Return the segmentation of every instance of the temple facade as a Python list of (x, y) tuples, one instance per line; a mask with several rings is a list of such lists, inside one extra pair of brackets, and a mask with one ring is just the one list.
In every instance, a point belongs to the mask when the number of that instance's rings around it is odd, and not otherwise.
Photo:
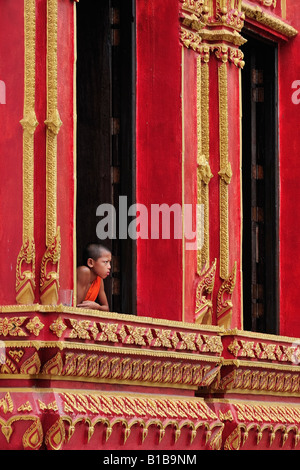
[[(263, 450), (299, 450), (300, 436), (300, 317), (298, 313), (298, 264), (291, 262), (300, 256), (299, 154), (300, 138), (297, 119), (300, 101), (299, 6), (291, 0), (19, 0), (0, 0), (0, 156), (2, 181), (0, 195), (0, 449), (11, 450)], [(91, 241), (104, 243), (112, 252), (112, 273), (105, 283), (110, 312), (78, 308), (76, 272), (84, 246)]]

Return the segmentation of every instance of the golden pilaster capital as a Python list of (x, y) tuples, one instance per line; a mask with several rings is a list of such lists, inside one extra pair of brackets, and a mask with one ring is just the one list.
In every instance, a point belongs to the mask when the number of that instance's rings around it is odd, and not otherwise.
[(245, 13), (242, 9), (242, 4), (241, 0), (235, 0), (235, 2), (224, 0), (181, 0), (182, 6), (180, 15), (181, 25), (181, 41), (184, 46), (191, 49), (200, 54), (202, 62), (208, 62), (210, 58), (211, 53), (214, 52), (217, 58), (223, 62), (229, 61), (238, 67), (243, 68), (244, 64), (243, 57), (243, 53), (239, 50), (239, 46), (243, 45), (246, 41), (240, 33), (244, 25)]

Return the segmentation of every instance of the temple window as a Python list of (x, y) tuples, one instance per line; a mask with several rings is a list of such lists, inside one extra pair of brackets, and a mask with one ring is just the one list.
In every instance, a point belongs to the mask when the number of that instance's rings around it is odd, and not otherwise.
[(244, 328), (251, 331), (278, 334), (278, 191), (278, 168), (277, 121), (278, 117), (277, 90), (277, 44), (245, 33), (242, 35), (249, 41), (242, 47), (245, 55), (245, 66), (242, 72), (242, 153), (243, 213), (243, 287)]
[(120, 195), (127, 197), (128, 207), (135, 202), (134, 184), (135, 178), (134, 114), (135, 84), (135, 37), (134, 2), (130, 0), (85, 0), (77, 4), (77, 134), (77, 258), (80, 265), (81, 255), (84, 247), (91, 242), (102, 242), (111, 250), (113, 257), (111, 278), (105, 280), (105, 290), (107, 294), (111, 311), (131, 313), (135, 313), (135, 240), (114, 238), (100, 241), (96, 233), (96, 228), (100, 218), (96, 216), (97, 207), (102, 204), (113, 204), (118, 214), (118, 203)]

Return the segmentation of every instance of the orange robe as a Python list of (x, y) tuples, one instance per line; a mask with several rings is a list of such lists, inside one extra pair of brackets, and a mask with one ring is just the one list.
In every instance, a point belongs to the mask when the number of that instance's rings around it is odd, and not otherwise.
[(101, 281), (101, 279), (98, 275), (97, 277), (93, 282), (90, 287), (86, 295), (84, 300), (95, 301), (97, 298), (99, 293)]

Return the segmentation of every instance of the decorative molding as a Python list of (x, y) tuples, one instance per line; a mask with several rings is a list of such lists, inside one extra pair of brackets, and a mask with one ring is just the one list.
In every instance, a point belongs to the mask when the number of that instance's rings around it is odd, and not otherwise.
[(41, 264), (40, 273), (40, 292), (41, 290), (40, 298), (42, 303), (48, 305), (52, 305), (57, 303), (58, 296), (59, 282), (59, 263), (61, 251), (61, 247), (60, 230), (58, 226), (57, 232), (51, 244), (47, 248), (42, 260)]
[[(56, 304), (58, 299), (59, 281), (60, 239), (59, 227), (57, 227), (57, 136), (62, 124), (57, 107), (57, 19), (58, 11), (57, 0), (47, 0), (47, 116), (45, 121), (46, 129), (46, 248), (47, 246), (42, 262), (40, 280), (41, 303), (46, 304)], [(46, 267), (50, 264), (51, 266), (50, 270), (46, 273)]]
[(181, 11), (181, 19), (183, 25), (196, 30), (200, 30), (206, 25), (208, 21), (208, 17), (209, 9), (207, 4), (207, 0), (180, 0), (182, 4)]
[[(217, 26), (224, 25), (229, 28), (233, 29), (237, 31), (241, 31), (244, 25), (245, 15), (241, 8), (241, 0), (209, 0), (211, 13), (210, 17), (209, 24), (213, 24)], [(215, 8), (213, 7), (215, 3)]]
[[(231, 416), (231, 431), (224, 443), (224, 450), (241, 450), (246, 444), (251, 446), (251, 449), (268, 449), (272, 450), (272, 446), (281, 449), (285, 447), (289, 449), (294, 449), (299, 445), (300, 439), (300, 431), (299, 424), (300, 410), (298, 405), (280, 404), (272, 402), (237, 402), (230, 400), (226, 403), (222, 401), (217, 405), (221, 407), (219, 414), (219, 419), (223, 416)], [(262, 447), (259, 446), (262, 442)]]
[(200, 332), (195, 331), (191, 332), (175, 329), (167, 329), (150, 326), (135, 326), (118, 322), (114, 323), (88, 320), (66, 319), (59, 317), (50, 324), (50, 331), (59, 338), (63, 337), (64, 341), (76, 339), (79, 340), (88, 340), (104, 344), (111, 344), (123, 346), (141, 347), (155, 349), (166, 349), (169, 351), (178, 352), (182, 351), (194, 353), (210, 353), (220, 355), (222, 351), (222, 344), (220, 336), (211, 334), (209, 335), (206, 331)]
[(223, 63), (218, 68), (219, 103), (219, 136), (220, 154), (219, 189), (220, 211), (220, 276), (223, 280), (228, 278), (229, 252), (229, 239), (228, 216), (228, 184), (230, 183), (232, 175), (231, 166), (228, 157), (229, 150), (228, 147), (228, 98), (227, 67), (227, 63)]
[[(244, 54), (239, 48), (234, 45), (230, 45), (218, 42), (210, 44), (205, 42), (202, 42), (202, 38), (197, 34), (184, 28), (181, 28), (181, 41), (186, 48), (190, 48), (200, 55), (201, 58), (204, 63), (208, 63), (210, 59), (211, 54), (214, 53), (216, 57), (224, 63), (228, 61), (232, 63), (239, 68), (243, 68), (245, 64), (244, 60)], [(211, 38), (211, 40), (225, 41), (229, 40), (228, 36), (217, 33), (216, 35), (210, 34), (206, 36), (208, 39)], [(241, 42), (244, 44), (245, 41)]]
[(197, 167), (197, 202), (198, 206), (203, 205), (204, 230), (201, 239), (203, 242), (202, 246), (197, 253), (197, 272), (200, 276), (202, 269), (206, 262), (209, 262), (209, 182), (213, 176), (209, 164), (209, 68), (207, 63), (202, 64), (200, 55), (197, 59)]
[(195, 321), (195, 323), (204, 324), (212, 324), (212, 298), (215, 280), (216, 268), (216, 258), (210, 267), (209, 267), (207, 262), (201, 274), (202, 274), (198, 283), (196, 291)]
[(35, 296), (35, 254), (34, 231), (34, 136), (35, 130), (38, 124), (35, 112), (35, 0), (24, 0), (24, 47), (25, 51), (24, 62), (24, 108), (23, 117), (20, 122), (23, 128), (23, 225), (22, 246), (17, 259), (16, 274), (16, 301), (20, 304), (33, 304)]
[(95, 354), (97, 353), (86, 354), (82, 352), (75, 352), (71, 351), (66, 353), (59, 352), (45, 363), (39, 373), (40, 378), (52, 377), (57, 379), (66, 380), (79, 380), (83, 382), (98, 382), (127, 384), (138, 385), (156, 386), (164, 387), (169, 386), (181, 388), (194, 389), (199, 386), (210, 386), (218, 376), (220, 371), (221, 365), (207, 364), (193, 364), (193, 362), (187, 363), (169, 358), (164, 358), (160, 357), (155, 360), (148, 357), (142, 357), (138, 358), (127, 355), (110, 355), (108, 350), (106, 354)]
[(233, 7), (231, 1), (227, 6), (227, 2), (217, 1), (216, 9), (214, 8), (211, 0), (195, 1), (183, 2), (181, 10), (181, 40), (184, 46), (191, 49), (200, 54), (203, 62), (208, 62), (210, 57), (210, 52), (215, 52), (218, 47), (218, 43), (226, 43), (228, 58), (235, 65), (242, 68), (244, 65), (242, 52), (237, 48), (247, 41), (239, 34), (244, 24), (245, 15), (241, 10), (241, 4), (240, 0), (235, 1)]
[[(120, 384), (171, 387), (195, 390), (199, 386), (208, 387), (218, 378), (222, 362), (219, 357), (212, 355), (178, 351), (168, 351), (167, 346), (163, 352), (158, 346), (156, 351), (154, 347), (146, 349), (130, 348), (128, 344), (121, 347), (104, 346), (96, 344), (86, 345), (82, 343), (31, 341), (21, 339), (14, 341), (5, 341), (5, 351), (1, 350), (0, 375), (3, 379), (12, 376), (16, 379), (22, 380), (30, 376), (40, 380), (52, 378), (56, 380), (67, 381)], [(29, 329), (32, 325), (26, 323), (26, 319), (19, 319), (20, 326), (15, 327), (19, 330), (14, 336), (23, 336), (25, 328)], [(206, 344), (202, 344), (202, 349), (213, 347), (208, 338)], [(7, 332), (2, 328), (5, 334), (11, 334), (11, 330)], [(37, 328), (42, 329), (42, 325), (38, 323)], [(11, 327), (12, 323), (4, 326), (7, 328)], [(102, 337), (103, 343), (108, 339)]]
[(219, 326), (223, 326), (227, 330), (231, 327), (232, 313), (233, 304), (232, 301), (232, 296), (236, 283), (237, 263), (235, 262), (232, 272), (228, 277), (223, 283), (220, 288), (217, 297), (217, 322)]
[(57, 305), (47, 305), (35, 304), (31, 306), (23, 305), (0, 305), (0, 314), (9, 314), (17, 315), (25, 313), (28, 314), (34, 314), (39, 313), (44, 314), (48, 317), (49, 313), (56, 314), (54, 313), (63, 314), (69, 317), (72, 314), (75, 318), (79, 317), (90, 320), (95, 318), (99, 321), (105, 321), (123, 322), (133, 324), (139, 324), (140, 326), (163, 327), (174, 329), (182, 329), (199, 333), (208, 332), (218, 335), (223, 331), (223, 329), (213, 325), (205, 325), (205, 327), (191, 323), (165, 319), (152, 317), (146, 317), (110, 312), (103, 312), (96, 310), (86, 309), (66, 306), (61, 304)]
[(245, 2), (242, 2), (242, 10), (244, 13), (246, 18), (248, 19), (257, 21), (260, 24), (267, 27), (276, 32), (288, 38), (294, 38), (299, 32), (293, 27), (281, 19), (264, 11), (261, 7), (251, 5)]
[(286, 346), (276, 343), (269, 343), (259, 340), (252, 341), (245, 338), (244, 339), (238, 338), (234, 338), (227, 347), (228, 351), (236, 358), (244, 358), (267, 361), (266, 360), (286, 363), (287, 362), (291, 364), (298, 365), (300, 362), (300, 344), (296, 343)]
[(267, 7), (271, 7), (275, 8), (277, 3), (277, 0), (257, 0), (260, 4)]
[(201, 36), (202, 40), (205, 40), (211, 42), (215, 41), (216, 42), (220, 42), (225, 41), (235, 46), (240, 46), (246, 43), (247, 41), (235, 30), (228, 30), (224, 28), (220, 28), (222, 29), (216, 29), (208, 30), (210, 29), (205, 29), (201, 32)]
[[(217, 391), (236, 392), (242, 393), (246, 392), (254, 394), (253, 396), (260, 394), (286, 396), (300, 396), (300, 386), (299, 367), (296, 365), (289, 365), (267, 362), (262, 362), (258, 363), (254, 361), (249, 361), (237, 360), (224, 362), (224, 367), (221, 379), (212, 385)], [(225, 370), (228, 365), (228, 371)]]
[(239, 450), (244, 448), (257, 449), (294, 449), (300, 444), (300, 409), (298, 404), (281, 404), (271, 401), (256, 401), (225, 399), (203, 400), (202, 398), (180, 397), (171, 397), (160, 395), (147, 396), (139, 393), (71, 391), (65, 388), (55, 392), (47, 388), (42, 391), (29, 393), (25, 390), (0, 392), (0, 432), (4, 437), (2, 445), (3, 449), (9, 449), (18, 438), (19, 449), (30, 450), (38, 450), (42, 448), (49, 450), (62, 450), (84, 445), (88, 449), (112, 449), (112, 439), (125, 449), (130, 437), (134, 442), (147, 445), (147, 439), (155, 439), (156, 449), (165, 448), (165, 439), (176, 451), (176, 444), (180, 438), (187, 450), (191, 448), (214, 450)]
[[(134, 440), (143, 443), (150, 436), (153, 440), (153, 432), (157, 435), (156, 444), (160, 449), (160, 444), (164, 445), (164, 438), (167, 433), (175, 445), (181, 435), (188, 447), (197, 439), (202, 447), (211, 450), (217, 450), (221, 448), (224, 425), (203, 399), (156, 396), (149, 398), (145, 396), (131, 393), (104, 393), (72, 392), (63, 389), (55, 393), (51, 390), (45, 389), (41, 394), (29, 394), (25, 391), (0, 393), (0, 412), (13, 414), (12, 418), (0, 417), (1, 432), (4, 436), (8, 449), (12, 445), (11, 440), (17, 433), (20, 444), (19, 448), (25, 450), (38, 450), (43, 447), (49, 450), (63, 450), (71, 440), (77, 442), (78, 435), (77, 428), (81, 436), (82, 426), (86, 427), (85, 447), (88, 447), (93, 436), (97, 436), (93, 441), (91, 449), (110, 447), (110, 441), (112, 434), (123, 447), (130, 435), (135, 435)], [(25, 425), (23, 421), (29, 421), (29, 427)]]
[[(160, 443), (164, 437), (168, 426), (174, 429), (174, 444), (188, 427), (190, 438), (186, 445), (191, 445), (202, 427), (205, 437), (204, 441), (210, 449), (220, 449), (224, 424), (219, 421), (217, 415), (207, 406), (203, 400), (183, 399), (159, 397), (148, 398), (143, 396), (134, 395), (100, 394), (60, 393), (60, 401), (67, 416), (61, 418), (69, 423), (73, 420), (74, 415), (81, 415), (89, 427), (88, 435), (90, 440), (95, 431), (95, 425), (101, 421), (106, 424), (106, 443), (111, 436), (116, 419), (111, 419), (111, 415), (121, 417), (121, 421), (124, 427), (123, 442), (125, 443), (129, 436), (134, 424), (139, 424), (142, 443), (147, 438), (149, 427), (153, 426), (159, 430), (158, 442)], [(82, 420), (78, 418), (74, 421), (74, 425)], [(84, 415), (93, 418), (85, 420)], [(68, 434), (67, 441), (71, 438), (72, 434)], [(134, 415), (134, 421), (131, 420)]]

